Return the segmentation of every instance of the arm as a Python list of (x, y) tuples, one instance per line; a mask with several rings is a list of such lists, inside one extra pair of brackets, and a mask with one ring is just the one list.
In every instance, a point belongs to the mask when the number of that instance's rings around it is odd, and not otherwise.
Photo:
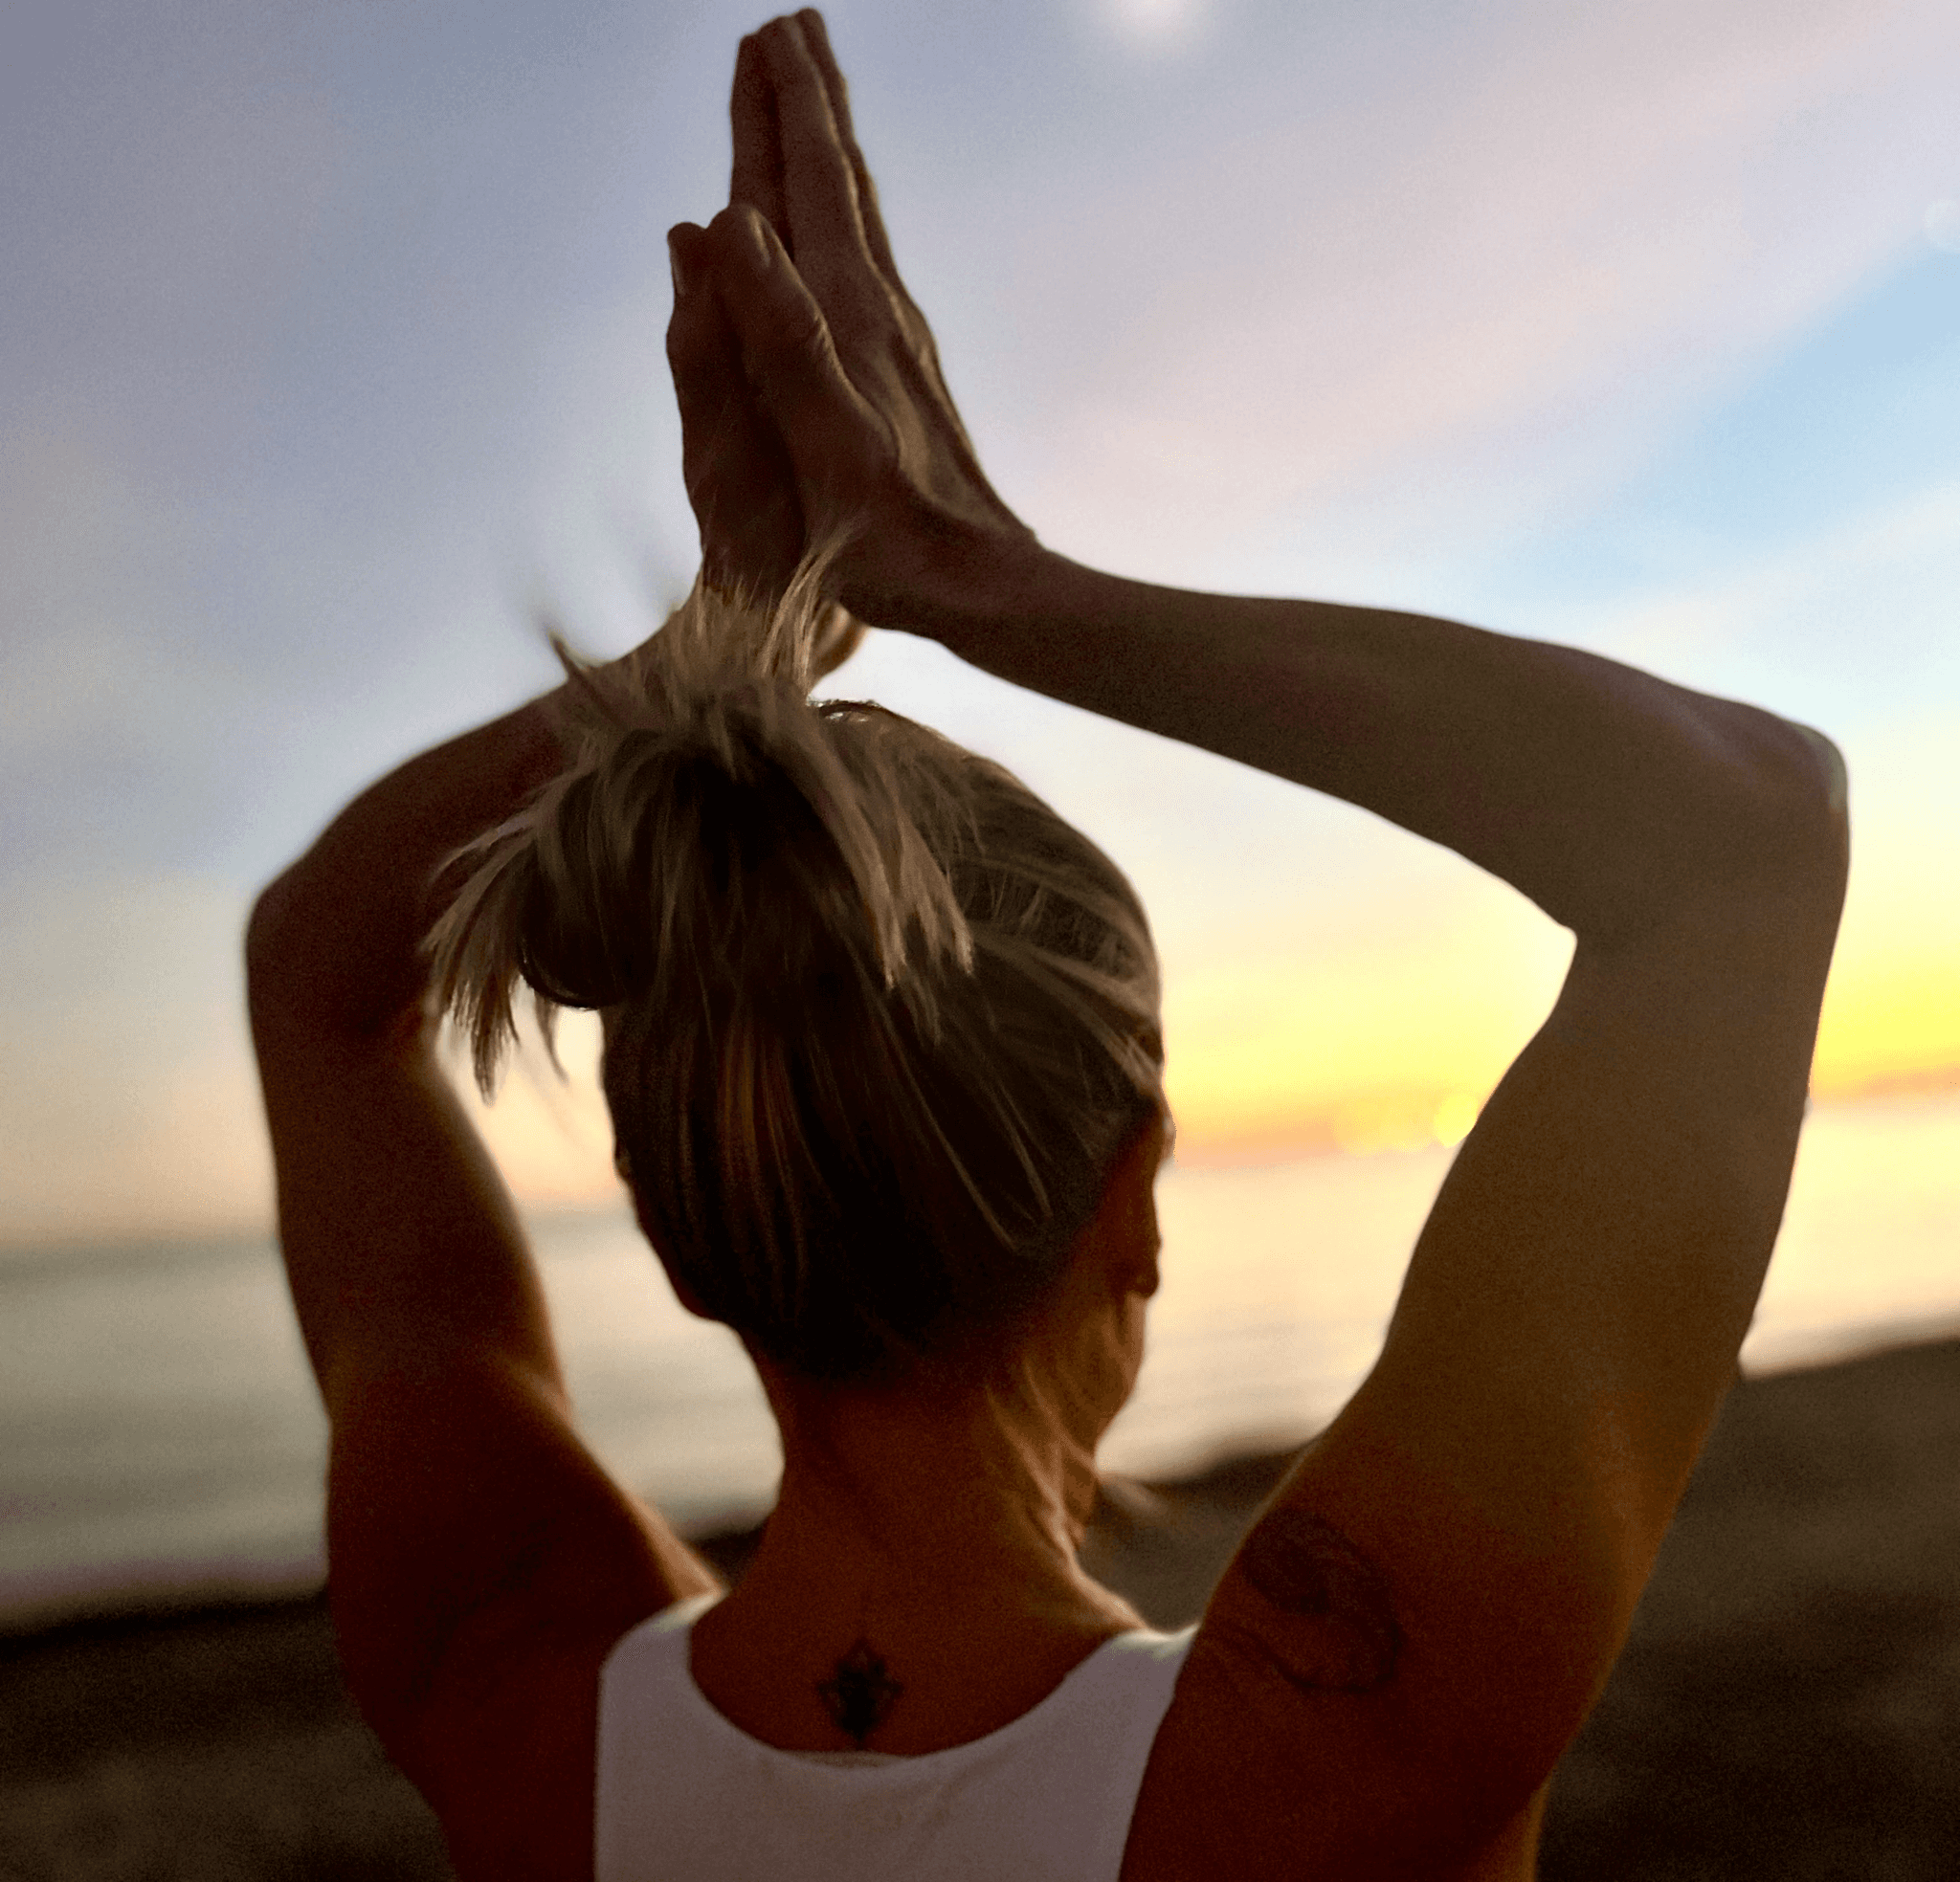
[[(969, 587), (924, 589), (919, 611), (949, 649), (1010, 680), (1347, 799), (1455, 850), (1516, 886), (1576, 933), (1574, 958), (1554, 1011), (1503, 1081), (1455, 1162), (1417, 1244), (1379, 1363), (1220, 1582), (1137, 1818), (1134, 1844), (1255, 1876), (1284, 1847), (1281, 1873), (1371, 1874), (1403, 1834), (1418, 1866), (1515, 1837), (1615, 1658), (1676, 1503), (1729, 1383), (1774, 1243), (1802, 1121), (1811, 1053), (1846, 878), (1843, 769), (1827, 740), (1752, 708), (1699, 695), (1587, 653), (1413, 616), (1334, 606), (1180, 594), (1102, 575), (1023, 549), (978, 566)], [(1270, 1799), (1299, 1798), (1290, 1845), (1276, 1845)], [(1392, 1639), (1400, 1646), (1350, 1687), (1355, 1662)]]
[[(450, 853), (512, 813), (562, 768), (563, 689), (412, 760), (362, 794), (258, 899), (246, 940), (250, 1010), (277, 1175), (280, 1242), (301, 1330), (331, 1424), (327, 1535), (333, 1613), (350, 1686), (390, 1753), (436, 1806), (459, 1866), (480, 1873), (589, 1873), (594, 1682), (606, 1650), (635, 1620), (720, 1581), (659, 1516), (612, 1483), (575, 1431), (536, 1271), (509, 1195), (441, 1067), (421, 941), (441, 907), (434, 878)], [(773, 430), (743, 402), (694, 401), (685, 404), (684, 478), (702, 523), (704, 579), (771, 598), (787, 582), (803, 546), (804, 520)], [(733, 330), (678, 296), (669, 357), (728, 365)], [(862, 629), (839, 607), (818, 668), (847, 658)]]
[[(1835, 751), (1815, 734), (1577, 652), (1375, 610), (1185, 595), (1113, 580), (1042, 555), (1014, 563), (937, 617), (945, 644), (1003, 677), (1343, 797), (1455, 850), (1512, 883), (1576, 933), (1574, 960), (1553, 1014), (1506, 1076), (1458, 1156), (1415, 1250), (1379, 1364), (1220, 1583), (1136, 1820), (1133, 1847), (1252, 1876), (1283, 1849), (1279, 1873), (1371, 1874), (1403, 1834), (1417, 1864), (1531, 1836), (1535, 1799), (1603, 1685), (1746, 1335), (1782, 1215), (1845, 876), (1845, 782)], [(1353, 1660), (1388, 1637), (1402, 1644), (1348, 1691)], [(1300, 1800), (1278, 1844), (1270, 1799)]]
[(1416, 1249), (1379, 1364), (1268, 1511), (1219, 1586), (1150, 1764), (1130, 1847), (1173, 1872), (1442, 1873), (1527, 1848), (1545, 1779), (1606, 1677), (1671, 1512), (1728, 1382), (1780, 1220), (1846, 871), (1844, 774), (1828, 741), (1749, 707), (1702, 696), (1596, 656), (1418, 616), (1318, 604), (1191, 595), (1101, 576), (1039, 548), (979, 476), (889, 255), (820, 25), (808, 12), (761, 34), (782, 146), (780, 201), (742, 205), (688, 233), (737, 334), (748, 394), (781, 434), (813, 531), (856, 527), (835, 568), (839, 595), (860, 618), (927, 634), (999, 676), (1360, 804), (1503, 876), (1576, 933), (1574, 960), (1553, 1014), (1512, 1068), (1459, 1154)]
[[(563, 764), (548, 702), (539, 701), (413, 759), (360, 795), (258, 899), (247, 935), (248, 993), (277, 1168), (282, 1250), (306, 1347), (330, 1414), (375, 1368), (457, 1346), (494, 1346), (555, 1391), (563, 1389), (536, 1274), (503, 1186), (439, 1070), (420, 941), (439, 907), (433, 885), (447, 855), (515, 810)], [(411, 1086), (431, 1169), (405, 1169), (399, 1187), (385, 1188), (357, 1175), (377, 1162), (372, 1110), (346, 1104), (342, 1088), (349, 1077)], [(402, 1243), (428, 1252), (404, 1259)], [(399, 1159), (379, 1153), (382, 1169)]]
[(537, 702), (414, 759), (361, 795), (257, 901), (246, 943), (251, 1012), (277, 1174), (280, 1239), (296, 1308), (332, 1428), (326, 1518), (331, 1604), (349, 1686), (389, 1751), (435, 1806), (465, 1873), (568, 1873), (590, 1872), (592, 1690), (605, 1650), (635, 1620), (718, 1581), (657, 1515), (615, 1486), (577, 1437), (553, 1347), (539, 1279), (509, 1196), (442, 1070), (418, 943), (435, 911), (431, 879), (452, 850), (511, 812), (561, 765), (552, 700)]
[(1843, 775), (1828, 741), (1752, 707), (1704, 696), (1594, 654), (1417, 615), (1334, 604), (1192, 594), (1102, 575), (1037, 548), (1002, 556), (924, 597), (920, 609), (948, 649), (1008, 680), (1349, 801), (1451, 849), (1515, 886), (1592, 947), (1627, 942), (1708, 884), (1769, 884), (1812, 837), (1827, 805), (1843, 808)]

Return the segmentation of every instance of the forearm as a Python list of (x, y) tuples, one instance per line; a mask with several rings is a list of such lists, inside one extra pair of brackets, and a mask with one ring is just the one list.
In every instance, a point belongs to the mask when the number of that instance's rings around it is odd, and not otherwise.
[(1413, 614), (1320, 603), (1200, 595), (1108, 577), (1045, 552), (1003, 563), (979, 580), (948, 579), (925, 627), (960, 656), (1018, 685), (1241, 762), (1361, 806), (1453, 850), (1506, 880), (1588, 940), (1609, 942), (1638, 932), (1682, 899), (1778, 866), (1778, 851), (1814, 824), (1813, 807), (1842, 781), (1826, 742), (1755, 708), (1697, 694), (1596, 655)]
[(263, 893), (255, 910), (247, 941), (255, 1027), (282, 1023), (349, 1036), (379, 1036), (419, 1010), (426, 999), (427, 970), (419, 947), (438, 908), (435, 878), (443, 861), (458, 848), (516, 811), (566, 762), (559, 738), (562, 689), (413, 758), (373, 785), (339, 814), (308, 851)]

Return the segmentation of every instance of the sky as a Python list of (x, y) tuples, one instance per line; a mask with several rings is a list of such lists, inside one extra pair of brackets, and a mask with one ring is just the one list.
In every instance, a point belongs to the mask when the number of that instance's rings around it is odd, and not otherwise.
[[(1960, 1077), (1960, 11), (1940, 0), (1655, 0), (1636, 10), (1470, 0), (841, 0), (827, 11), (897, 251), (995, 485), (1047, 542), (1079, 560), (1185, 586), (1412, 607), (1600, 652), (1820, 725), (1845, 749), (1853, 781), (1855, 868), (1815, 1080), (1823, 1098)], [(239, 939), (252, 897), (353, 792), (390, 764), (550, 683), (537, 610), (549, 604), (591, 653), (623, 651), (687, 587), (695, 559), (661, 339), (671, 299), (663, 232), (725, 200), (725, 97), (736, 39), (760, 17), (735, 7), (205, 0), (163, 10), (81, 3), (10, 8), (0, 42), (0, 1243), (263, 1226), (271, 1181), (242, 1012)], [(1143, 892), (1164, 957), (1170, 1092), (1187, 1161), (1453, 1140), (1552, 1001), (1570, 940), (1504, 886), (1366, 813), (999, 685), (923, 642), (878, 634), (832, 684), (916, 715), (1010, 764), (1109, 851)], [(568, 1087), (526, 1058), (484, 1123), (526, 1200), (579, 1201), (611, 1183), (587, 1025), (568, 1030)]]

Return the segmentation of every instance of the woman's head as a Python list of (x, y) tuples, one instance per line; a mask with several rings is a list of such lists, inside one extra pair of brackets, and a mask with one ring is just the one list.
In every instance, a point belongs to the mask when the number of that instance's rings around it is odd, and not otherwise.
[(1121, 1153), (1162, 1109), (1157, 970), (1142, 907), (1116, 866), (1003, 769), (876, 705), (808, 702), (830, 613), (811, 566), (773, 611), (724, 602), (701, 587), (627, 669), (573, 675), (581, 720), (573, 762), (523, 814), (464, 853), (473, 871), (432, 939), (440, 989), (469, 1032), (486, 1089), (506, 1041), (518, 978), (546, 1005), (598, 1008), (618, 1158), (643, 1224), (682, 1294), (791, 1374), (831, 1384), (899, 1382), (921, 1358), (956, 1357), (1008, 1335), (1052, 1293)]

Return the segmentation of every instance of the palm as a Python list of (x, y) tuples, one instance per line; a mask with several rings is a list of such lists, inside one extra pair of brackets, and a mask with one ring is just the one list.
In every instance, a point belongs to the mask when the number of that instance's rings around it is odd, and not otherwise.
[[(946, 386), (928, 325), (900, 280), (879, 210), (875, 187), (852, 133), (847, 93), (819, 15), (808, 9), (743, 41), (730, 107), (734, 155), (729, 206), (705, 232), (683, 223), (672, 234), (678, 267), (691, 282), (678, 302), (668, 345), (681, 405), (687, 475), (711, 580), (778, 589), (815, 538), (847, 521), (857, 530), (838, 570), (839, 585), (879, 620), (897, 595), (886, 566), (905, 564), (907, 538), (947, 534), (1033, 540), (989, 485)], [(783, 409), (788, 385), (744, 349), (770, 318), (786, 319), (820, 372), (831, 375), (819, 408)], [(768, 314), (755, 297), (756, 242), (787, 258), (791, 299)]]
[(724, 444), (699, 480), (690, 482), (689, 491), (702, 530), (704, 566), (709, 580), (723, 588), (744, 587), (771, 598), (787, 587), (805, 545), (805, 522), (786, 454), (778, 440), (744, 440), (731, 423)]

